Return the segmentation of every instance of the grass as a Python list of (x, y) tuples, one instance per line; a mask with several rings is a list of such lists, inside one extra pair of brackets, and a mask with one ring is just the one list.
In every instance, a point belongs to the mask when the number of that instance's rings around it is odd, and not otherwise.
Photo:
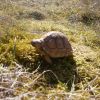
[[(99, 100), (100, 96), (100, 44), (99, 27), (98, 29), (99, 22), (94, 18), (100, 17), (96, 11), (93, 17), (85, 11), (84, 6), (81, 11), (72, 6), (76, 6), (76, 0), (72, 0), (68, 2), (62, 1), (64, 2), (56, 1), (55, 2), (51, 4), (50, 2), (43, 6), (45, 3), (37, 2), (32, 6), (26, 2), (19, 5), (20, 1), (19, 2), (15, 1), (14, 3), (4, 3), (0, 8), (0, 15), (2, 19), (0, 19), (0, 34), (0, 49), (0, 99), (11, 100), (11, 99), (28, 100), (32, 99), (41, 100), (46, 100), (48, 99), (53, 100), (57, 99), (76, 100), (85, 100), (94, 99)], [(39, 33), (45, 33), (49, 31), (60, 31), (65, 33), (69, 40), (72, 46), (73, 50), (73, 57), (65, 58), (52, 59), (54, 64), (50, 65), (42, 58), (39, 54), (36, 49), (28, 43), (34, 38), (40, 38), (42, 34)], [(71, 20), (69, 20), (71, 15), (75, 14), (78, 13), (77, 20), (74, 21), (73, 16)], [(83, 15), (89, 19), (89, 23), (91, 21), (91, 23), (89, 24), (82, 20)], [(63, 2), (70, 4), (65, 7), (63, 6)], [(38, 11), (39, 14), (34, 16), (34, 11)], [(36, 17), (40, 18), (43, 13), (43, 19), (39, 20)], [(32, 14), (31, 18), (25, 17)], [(6, 9), (3, 8), (6, 6)], [(91, 13), (90, 11), (89, 9), (89, 13)], [(93, 20), (90, 20), (92, 18)]]

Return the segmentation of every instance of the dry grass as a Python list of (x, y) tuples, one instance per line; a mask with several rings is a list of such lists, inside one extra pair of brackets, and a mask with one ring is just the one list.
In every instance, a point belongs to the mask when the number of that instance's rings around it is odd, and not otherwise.
[[(5, 1), (0, 0), (0, 4), (3, 3), (0, 7), (0, 100), (49, 100), (47, 99), (53, 100), (57, 99), (58, 100), (93, 100), (100, 100), (100, 34), (99, 36), (100, 30), (100, 18), (99, 11), (98, 0), (84, 0), (85, 2), (82, 3), (83, 0), (56, 0), (50, 2), (50, 0), (41, 0), (37, 0), (34, 2), (31, 0), (3, 0)], [(38, 53), (29, 43), (33, 38), (37, 38), (41, 37), (42, 33), (44, 34), (49, 31), (59, 31), (64, 32), (67, 36), (72, 46), (73, 50), (73, 58), (53, 59), (53, 65), (47, 64), (44, 60)]]
[[(95, 76), (91, 81), (85, 81), (85, 84), (82, 83), (76, 84), (82, 86), (80, 90), (76, 90), (75, 87), (77, 86), (75, 85), (73, 80), (73, 83), (70, 91), (67, 91), (66, 88), (66, 84), (60, 83), (55, 87), (45, 87), (45, 80), (43, 83), (43, 75), (46, 73), (51, 72), (51, 73), (53, 72), (49, 70), (41, 72), (39, 75), (38, 71), (40, 66), (34, 71), (32, 73), (28, 72), (22, 68), (23, 67), (15, 62), (14, 63), (14, 68), (10, 69), (6, 67), (4, 69), (3, 65), (0, 65), (0, 96), (1, 100), (12, 100), (10, 99), (17, 100), (15, 99), (22, 100), (37, 99), (41, 100), (40, 99), (48, 100), (46, 99), (57, 99), (55, 98), (62, 99), (73, 100), (78, 99), (76, 100), (86, 99), (84, 100), (94, 99), (99, 100), (100, 98), (100, 94), (98, 93), (100, 89), (96, 83), (100, 80), (99, 75), (99, 70), (96, 71)], [(53, 74), (55, 75), (54, 72)], [(42, 79), (42, 83), (41, 81)], [(39, 88), (36, 88), (37, 87)]]

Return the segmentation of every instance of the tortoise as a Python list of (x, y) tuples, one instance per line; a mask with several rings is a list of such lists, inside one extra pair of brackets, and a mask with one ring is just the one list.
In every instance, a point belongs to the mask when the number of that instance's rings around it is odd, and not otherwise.
[(35, 47), (39, 52), (43, 57), (44, 55), (45, 60), (49, 63), (52, 64), (52, 62), (51, 58), (67, 57), (70, 55), (72, 55), (72, 49), (71, 45), (68, 40), (65, 34), (61, 32), (56, 31), (52, 31), (50, 32), (49, 32), (45, 34), (39, 39), (34, 39), (31, 41), (31, 45)]

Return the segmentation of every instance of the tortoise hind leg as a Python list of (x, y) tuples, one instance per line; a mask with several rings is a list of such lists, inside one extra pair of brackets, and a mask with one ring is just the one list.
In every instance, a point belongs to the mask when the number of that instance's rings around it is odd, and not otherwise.
[(50, 64), (52, 64), (52, 61), (48, 55), (44, 55), (45, 60)]

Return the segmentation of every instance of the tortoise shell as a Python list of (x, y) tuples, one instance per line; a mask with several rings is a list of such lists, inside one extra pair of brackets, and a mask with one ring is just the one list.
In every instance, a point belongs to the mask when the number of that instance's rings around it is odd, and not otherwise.
[(65, 36), (62, 32), (58, 32), (52, 31), (54, 32), (49, 32), (45, 35), (42, 37), (42, 48), (45, 52), (47, 54), (51, 57), (64, 57), (72, 54), (72, 49), (70, 44), (66, 36), (66, 34)]

